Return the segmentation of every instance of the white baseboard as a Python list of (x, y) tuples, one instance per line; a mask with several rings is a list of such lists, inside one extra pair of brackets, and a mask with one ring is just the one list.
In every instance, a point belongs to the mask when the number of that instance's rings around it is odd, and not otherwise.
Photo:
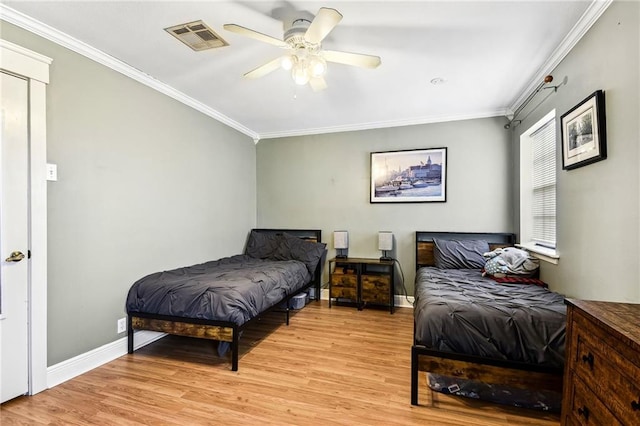
[[(47, 368), (47, 387), (51, 388), (91, 370), (127, 354), (127, 336), (115, 341)], [(164, 337), (166, 333), (153, 332), (153, 331), (140, 330), (135, 332), (134, 345), (134, 350), (140, 348)]]
[[(412, 296), (405, 297), (404, 295), (395, 295), (394, 306), (397, 307), (409, 308), (413, 308), (414, 297)], [(321, 300), (329, 300), (329, 289), (321, 289)]]
[(411, 308), (413, 309), (414, 298), (413, 296), (395, 295), (395, 307)]

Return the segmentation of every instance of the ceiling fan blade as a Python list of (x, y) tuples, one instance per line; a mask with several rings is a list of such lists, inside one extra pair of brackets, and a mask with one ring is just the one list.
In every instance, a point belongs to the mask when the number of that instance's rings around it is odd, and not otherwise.
[(261, 77), (274, 71), (279, 68), (280, 68), (282, 59), (283, 58), (279, 57), (258, 67), (244, 74), (244, 77), (247, 78), (252, 79)]
[(304, 37), (307, 42), (314, 44), (319, 44), (333, 29), (342, 19), (343, 17), (337, 10), (329, 8), (320, 8), (318, 12), (306, 32)]
[(381, 63), (381, 58), (377, 56), (363, 54), (325, 50), (321, 52), (326, 61), (367, 68), (377, 68)]
[(289, 46), (283, 41), (278, 39), (262, 33), (241, 26), (236, 24), (224, 24), (223, 27), (226, 30), (242, 35), (283, 48), (287, 48)]
[(318, 77), (316, 78), (312, 78), (309, 80), (309, 84), (314, 92), (317, 92), (323, 90), (327, 88), (327, 84), (324, 78), (322, 77)]

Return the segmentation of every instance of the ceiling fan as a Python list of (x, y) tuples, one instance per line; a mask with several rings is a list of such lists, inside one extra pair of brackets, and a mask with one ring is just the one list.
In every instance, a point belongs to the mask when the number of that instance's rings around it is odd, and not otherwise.
[(289, 50), (286, 54), (256, 68), (244, 74), (244, 78), (259, 78), (280, 68), (290, 71), (295, 83), (301, 85), (309, 84), (314, 91), (324, 90), (327, 86), (324, 76), (327, 69), (327, 61), (366, 68), (377, 68), (381, 63), (381, 59), (377, 56), (339, 51), (323, 50), (321, 44), (323, 40), (341, 20), (343, 16), (335, 9), (322, 7), (312, 21), (302, 18), (293, 20), (289, 28), (285, 28), (283, 40), (234, 24), (224, 24), (224, 29)]

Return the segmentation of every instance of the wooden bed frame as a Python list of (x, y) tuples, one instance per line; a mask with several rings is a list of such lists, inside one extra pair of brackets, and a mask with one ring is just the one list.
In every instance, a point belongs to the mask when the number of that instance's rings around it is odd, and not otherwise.
[[(149, 314), (137, 312), (128, 314), (128, 353), (132, 354), (134, 350), (134, 330), (148, 330), (177, 335), (215, 340), (230, 343), (231, 347), (231, 371), (238, 371), (239, 337), (243, 329), (259, 319), (261, 315), (272, 310), (278, 310), (282, 302), (287, 302), (295, 295), (288, 295), (272, 307), (260, 313), (255, 317), (241, 325), (228, 321), (220, 321)], [(267, 229), (253, 229), (259, 233), (278, 234), (286, 233), (312, 242), (321, 242), (321, 230)], [(325, 259), (324, 255), (317, 266), (312, 280), (303, 287), (300, 291), (313, 287), (315, 288), (315, 300), (320, 300), (321, 274)], [(289, 309), (285, 308), (287, 326), (289, 323)]]
[[(415, 322), (414, 324), (414, 341), (411, 352), (411, 405), (418, 405), (418, 375), (420, 371), (494, 384), (501, 384), (518, 388), (551, 390), (561, 392), (563, 379), (563, 369), (537, 365), (528, 363), (481, 357), (464, 354), (445, 352), (429, 349), (422, 345), (418, 345), (415, 340)], [(435, 266), (433, 251), (434, 247), (433, 239), (466, 240), (484, 240), (488, 242), (491, 250), (501, 247), (513, 246), (515, 242), (515, 235), (510, 233), (465, 233), (443, 232), (427, 232), (417, 231), (416, 236), (416, 269), (427, 266)]]

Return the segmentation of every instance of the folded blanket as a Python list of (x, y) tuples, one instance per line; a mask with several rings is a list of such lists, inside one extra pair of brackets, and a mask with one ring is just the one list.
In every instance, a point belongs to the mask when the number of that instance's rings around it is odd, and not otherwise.
[(484, 266), (485, 272), (484, 274), (498, 277), (513, 276), (513, 275), (530, 277), (536, 274), (539, 267), (539, 261), (529, 255), (527, 251), (512, 247), (500, 248), (483, 254), (484, 257), (488, 259)]

